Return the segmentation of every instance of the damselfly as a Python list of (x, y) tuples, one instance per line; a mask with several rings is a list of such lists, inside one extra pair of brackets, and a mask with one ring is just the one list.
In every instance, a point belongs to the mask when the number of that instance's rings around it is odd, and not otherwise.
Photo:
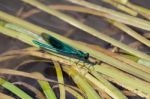
[(76, 58), (77, 58), (81, 60), (86, 61), (88, 62), (89, 54), (90, 53), (86, 53), (74, 48), (71, 46), (57, 39), (46, 33), (42, 33), (41, 35), (43, 39), (47, 42), (47, 44), (39, 41), (37, 40), (33, 40), (33, 43), (37, 44), (39, 47), (48, 51), (50, 51), (64, 55), (70, 56)]

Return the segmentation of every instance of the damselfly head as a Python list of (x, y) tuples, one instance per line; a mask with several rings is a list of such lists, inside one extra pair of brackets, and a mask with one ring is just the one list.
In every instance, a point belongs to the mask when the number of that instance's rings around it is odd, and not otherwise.
[(89, 56), (89, 53), (85, 53), (79, 50), (78, 51), (78, 56), (83, 59), (86, 60), (88, 60)]
[(85, 57), (84, 57), (87, 61), (89, 58), (89, 53), (85, 53)]

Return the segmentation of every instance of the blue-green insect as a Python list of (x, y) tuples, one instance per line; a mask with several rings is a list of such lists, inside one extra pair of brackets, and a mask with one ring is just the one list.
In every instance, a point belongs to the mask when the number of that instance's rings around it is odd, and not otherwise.
[(84, 61), (88, 61), (89, 55), (89, 53), (85, 53), (81, 51), (76, 49), (65, 43), (64, 43), (57, 39), (45, 33), (42, 33), (41, 35), (43, 39), (47, 42), (47, 44), (45, 43), (39, 42), (41, 41), (33, 40), (33, 42), (39, 46), (41, 46), (39, 47), (48, 51), (50, 51), (61, 54), (76, 58), (77, 58)]

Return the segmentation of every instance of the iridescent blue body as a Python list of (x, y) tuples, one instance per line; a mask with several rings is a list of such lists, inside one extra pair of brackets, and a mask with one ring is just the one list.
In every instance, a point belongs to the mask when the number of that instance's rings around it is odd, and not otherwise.
[(45, 33), (41, 33), (43, 34), (41, 35), (43, 39), (48, 43), (46, 44), (47, 43), (43, 43), (39, 41), (35, 40), (32, 41), (43, 49), (48, 50), (46, 51), (51, 51), (57, 53), (69, 56), (83, 60), (88, 60), (89, 56), (89, 54), (87, 53), (85, 53), (81, 51), (76, 49), (65, 43), (64, 43), (57, 39)]

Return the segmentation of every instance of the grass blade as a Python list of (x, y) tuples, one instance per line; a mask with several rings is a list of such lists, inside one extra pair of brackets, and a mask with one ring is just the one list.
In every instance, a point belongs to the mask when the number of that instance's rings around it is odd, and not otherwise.
[[(38, 82), (40, 85), (47, 99), (57, 99), (55, 94), (48, 82), (44, 81), (38, 80)], [(39, 76), (44, 77), (42, 74), (38, 73), (34, 73), (34, 74)]]
[(15, 94), (22, 99), (33, 99), (33, 98), (19, 88), (14, 85), (11, 83), (1, 78), (0, 77), (0, 82), (1, 86), (2, 86), (8, 90)]
[(62, 83), (60, 84), (59, 84), (60, 98), (61, 99), (66, 99), (65, 96), (65, 89), (64, 85), (61, 84), (64, 84), (63, 74), (59, 63), (54, 61), (54, 63), (56, 71), (58, 82), (58, 83)]

